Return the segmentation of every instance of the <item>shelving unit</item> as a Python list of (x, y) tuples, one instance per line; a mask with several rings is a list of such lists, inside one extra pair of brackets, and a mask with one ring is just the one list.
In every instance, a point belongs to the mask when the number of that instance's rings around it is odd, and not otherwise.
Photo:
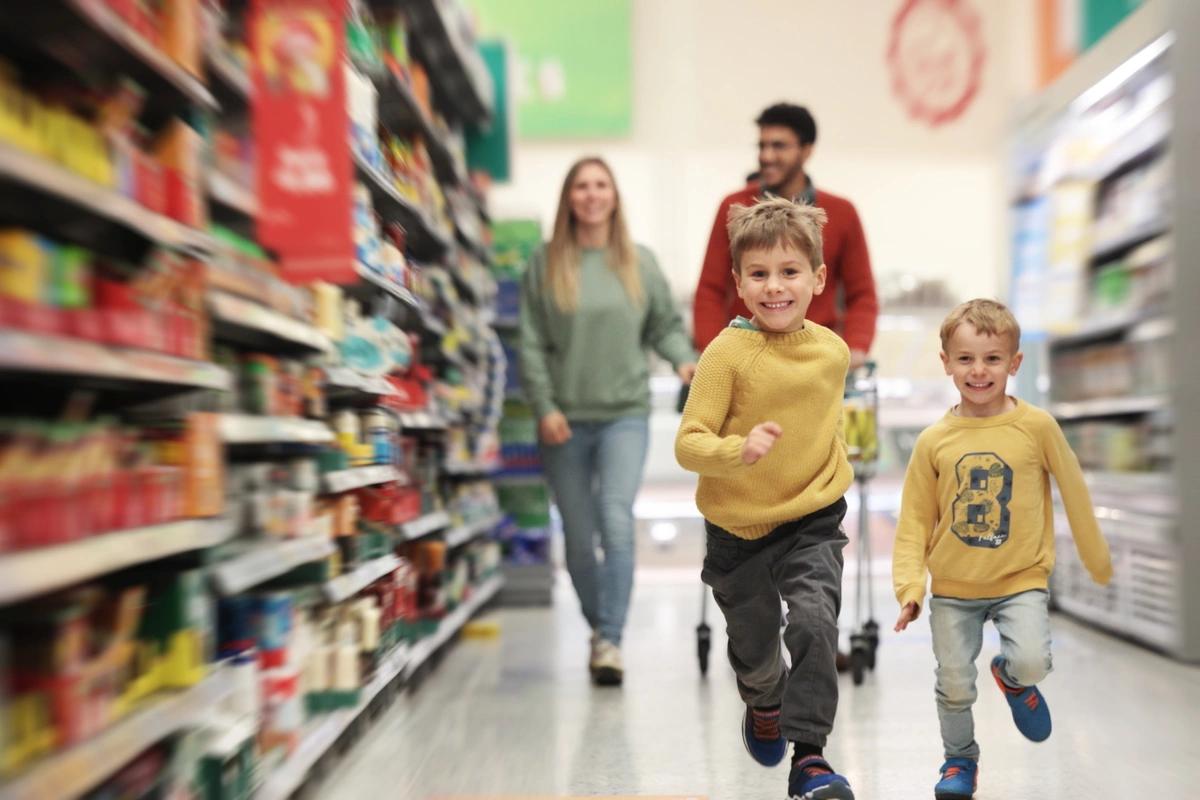
[[(175, 4), (111, 4), (106, 0), (50, 0), (0, 15), (0, 55), (24, 77), (42, 72), (65, 85), (99, 75), (130, 79), (146, 93), (135, 121), (156, 143), (173, 119), (203, 120), (209, 147), (191, 204), (207, 202), (212, 228), (196, 229), (150, 209), (169, 209), (181, 219), (206, 217), (180, 208), (166, 177), (191, 176), (160, 150), (137, 144), (137, 176), (110, 188), (38, 154), (0, 140), (0, 214), (12, 225), (106, 259), (84, 265), (108, 281), (105, 313), (148, 285), (160, 291), (129, 316), (88, 318), (51, 309), (19, 329), (0, 329), (0, 387), (28, 386), (31, 407), (45, 395), (51, 413), (106, 415), (98, 429), (127, 431), (155, 462), (118, 472), (145, 507), (120, 519), (170, 519), (182, 512), (217, 515), (106, 533), (40, 549), (0, 551), (0, 607), (45, 600), (60, 603), (111, 591), (106, 577), (122, 571), (156, 604), (170, 590), (189, 608), (221, 606), (205, 619), (250, 608), (267, 596), (317, 616), (383, 609), (377, 592), (414, 592), (418, 556), (448, 546), (443, 570), (479, 582), (460, 597), (461, 584), (442, 601), (455, 608), (430, 637), (382, 655), (352, 710), (314, 711), (300, 746), (258, 786), (258, 797), (286, 797), (302, 786), (312, 765), (396, 683), (415, 671), (497, 593), (503, 579), (489, 576), (496, 546), (477, 541), (497, 525), (493, 516), (454, 528), (449, 512), (436, 511), (400, 526), (377, 522), (396, 507), (451, 505), (450, 483), (431, 460), (444, 457), (451, 444), (474, 453), (482, 427), (478, 410), (443, 410), (397, 411), (413, 397), (441, 397), (428, 372), (405, 370), (398, 354), (386, 362), (396, 375), (361, 374), (329, 335), (324, 298), (284, 284), (271, 268), (276, 255), (255, 238), (263, 215), (246, 158), (254, 89), (248, 73), (223, 45), (204, 41), (204, 79), (195, 77), (161, 49), (152, 19)], [(399, 133), (421, 133), (430, 155), (393, 176), (355, 156), (353, 176), (367, 187), (374, 207), (363, 216), (404, 227), (405, 266), (395, 257), (355, 266), (342, 294), (359, 301), (366, 319), (425, 336), (479, 338), (478, 309), (488, 294), (470, 284), (486, 273), (473, 263), (470, 281), (458, 275), (462, 304), (439, 295), (421, 273), (458, 270), (460, 254), (486, 264), (488, 253), (473, 231), (487, 210), (462, 167), (458, 131), (490, 114), (490, 83), (473, 48), (445, 19), (462, 11), (439, 5), (415, 10), (441, 39), (424, 47), (413, 30), (413, 47), (433, 78), (433, 115), (426, 112), (409, 85), (392, 74), (374, 77), (380, 92), (379, 121)], [(184, 693), (161, 693), (77, 747), (51, 754), (0, 780), (0, 800), (79, 796), (98, 788), (150, 748), (193, 742), (191, 734), (233, 696), (245, 707), (245, 675), (233, 680), (231, 664)], [(386, 420), (395, 463), (319, 472), (371, 460), (337, 439), (330, 426), (339, 412)], [(487, 370), (482, 346), (455, 360), (470, 382), (442, 362), (426, 362), (438, 380), (479, 387), (472, 370)], [(73, 514), (93, 500), (90, 483), (66, 481), (61, 495), (73, 504), (57, 540), (88, 530)], [(269, 715), (239, 720), (230, 741), (261, 735), (254, 748), (269, 766)], [(163, 327), (147, 346), (214, 360), (196, 360), (96, 341), (136, 341), (140, 324)], [(171, 681), (204, 672), (192, 654), (170, 653)], [(451, 188), (470, 199), (465, 216), (448, 223), (440, 195)], [(93, 436), (38, 418), (34, 429), (51, 443), (64, 436)], [(188, 618), (186, 633), (218, 640), (227, 624)], [(249, 3), (203, 4), (211, 22), (246, 12)], [(0, 628), (0, 656), (17, 653), (14, 627)], [(130, 687), (158, 679), (139, 655)], [(185, 266), (208, 282), (157, 279)], [(211, 28), (225, 38), (247, 29), (229, 19)], [(406, 623), (439, 611), (412, 600)], [(447, 93), (468, 75), (466, 103)], [(400, 445), (413, 448), (416, 467), (401, 459)], [(271, 409), (279, 415), (244, 414), (233, 409)], [(285, 527), (299, 539), (267, 536)], [(475, 514), (469, 501), (454, 513)]]
[(222, 414), (219, 423), (221, 435), (224, 442), (234, 445), (271, 444), (319, 444), (333, 441), (333, 432), (321, 422), (296, 418), (276, 417), (260, 417), (242, 414)]
[(209, 306), (214, 324), (220, 327), (221, 336), (227, 340), (238, 339), (252, 346), (263, 346), (278, 350), (290, 348), (328, 354), (334, 347), (329, 338), (312, 326), (293, 319), (255, 302), (220, 291), (210, 291), (208, 295)]
[(406, 541), (412, 541), (447, 528), (452, 523), (445, 511), (437, 511), (422, 516), (415, 520), (403, 524), (400, 529), (401, 537)]
[[(1200, 15), (1194, 5), (1148, 0), (1079, 60), (1023, 112), (1015, 137), (1018, 210), (1032, 214), (1060, 191), (1091, 224), (1066, 215), (1047, 224), (1048, 296), (1042, 309), (1051, 334), (1036, 356), (1045, 362), (1049, 389), (1048, 409), (1057, 417), (1083, 464), (1100, 525), (1113, 555), (1115, 575), (1109, 587), (1094, 586), (1079, 560), (1060, 510), (1057, 568), (1052, 577), (1052, 599), (1059, 609), (1188, 661), (1200, 660), (1200, 541), (1184, 523), (1200, 511), (1200, 498), (1186, 488), (1200, 483), (1200, 367), (1188, 349), (1200, 334), (1200, 322), (1188, 306), (1200, 293), (1200, 275), (1186, 265), (1200, 238), (1195, 225), (1174, 223), (1194, 219), (1200, 208), (1194, 188), (1200, 178), (1200, 159), (1192, 143), (1200, 126), (1200, 113), (1189, 100), (1200, 88), (1196, 45), (1200, 40)], [(1091, 118), (1104, 112), (1104, 126)]]
[(387, 687), (414, 674), (436, 652), (444, 646), (476, 614), (495, 597), (503, 584), (502, 578), (493, 577), (475, 589), (470, 598), (440, 623), (436, 633), (414, 645), (400, 644), (385, 657), (372, 678), (361, 691), (361, 698), (355, 707), (325, 715), (310, 726), (292, 755), (268, 775), (255, 793), (256, 800), (285, 800), (304, 784), (314, 765), (335, 746), (344, 733), (363, 717), (364, 713)]
[(212, 547), (227, 541), (236, 531), (228, 519), (199, 520), (193, 519), (97, 535), (66, 544), (7, 554), (0, 561), (0, 604), (8, 604), (54, 591), (97, 576), (182, 553)]
[(329, 535), (312, 535), (296, 539), (252, 543), (241, 553), (212, 567), (210, 571), (215, 586), (220, 593), (227, 596), (240, 593), (285, 574), (303, 565), (326, 558), (334, 553), (336, 547)]
[(0, 329), (0, 373), (28, 373), (42, 375), (65, 375), (77, 378), (93, 378), (130, 384), (158, 384), (187, 389), (228, 390), (232, 379), (226, 370), (212, 363), (178, 358), (150, 351), (109, 346), (80, 339), (21, 331)]
[[(211, 252), (215, 244), (209, 235), (151, 211), (112, 189), (87, 179), (53, 162), (0, 142), (0, 206), (10, 220), (36, 226), (61, 239), (81, 243), (110, 255), (124, 254), (130, 240), (143, 247), (156, 244), (198, 254)], [(21, 202), (10, 202), (17, 192), (22, 192)], [(106, 223), (102, 228), (95, 225), (96, 217)]]
[(12, 779), (0, 785), (0, 800), (43, 800), (47, 798), (71, 798), (83, 795), (148, 747), (168, 736), (186, 728), (199, 726), (230, 690), (228, 676), (220, 669), (188, 691), (158, 695), (145, 705), (92, 738), (66, 750), (46, 757)]

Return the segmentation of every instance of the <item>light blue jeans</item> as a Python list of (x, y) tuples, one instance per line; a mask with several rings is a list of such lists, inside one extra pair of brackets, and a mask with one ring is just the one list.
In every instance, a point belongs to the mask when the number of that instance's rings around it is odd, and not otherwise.
[(1047, 591), (1033, 590), (1006, 597), (976, 600), (933, 597), (929, 604), (934, 653), (937, 661), (936, 690), (939, 721), (947, 760), (956, 757), (978, 759), (980, 751), (974, 735), (974, 724), (971, 708), (977, 696), (976, 684), (977, 672), (975, 663), (982, 649), (983, 628), (986, 621), (993, 620), (1001, 640), (1001, 654), (1005, 660), (1001, 676), (1010, 686), (1032, 686), (1043, 680), (1052, 668)]
[[(614, 644), (620, 643), (632, 591), (634, 568), (634, 526), (633, 505), (642, 477), (648, 446), (649, 432), (648, 417), (640, 416), (601, 422), (571, 421), (572, 439), (558, 446), (541, 445), (542, 462), (563, 521), (567, 567), (586, 619), (596, 633)], [(596, 550), (597, 533), (604, 560), (598, 562)]]

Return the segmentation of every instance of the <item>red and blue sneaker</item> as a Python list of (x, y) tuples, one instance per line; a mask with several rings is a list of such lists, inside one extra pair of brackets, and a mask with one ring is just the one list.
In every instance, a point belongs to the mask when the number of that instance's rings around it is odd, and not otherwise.
[(977, 786), (978, 772), (978, 766), (976, 761), (966, 758), (950, 758), (945, 761), (940, 770), (941, 778), (935, 786), (934, 791), (936, 800), (972, 800)]
[(1009, 705), (1015, 725), (1022, 734), (1031, 741), (1038, 742), (1044, 741), (1050, 736), (1052, 727), (1050, 712), (1044, 698), (1036, 686), (1014, 687), (1008, 684), (1002, 677), (1002, 672), (1005, 661), (1003, 657), (998, 655), (991, 661), (991, 672)]
[(789, 777), (788, 800), (854, 800), (854, 794), (850, 787), (846, 778), (836, 773), (822, 756), (810, 755), (793, 761)]
[(759, 764), (769, 767), (777, 766), (786, 755), (788, 743), (783, 737), (779, 727), (780, 707), (761, 709), (747, 706), (742, 727), (743, 741), (747, 751)]

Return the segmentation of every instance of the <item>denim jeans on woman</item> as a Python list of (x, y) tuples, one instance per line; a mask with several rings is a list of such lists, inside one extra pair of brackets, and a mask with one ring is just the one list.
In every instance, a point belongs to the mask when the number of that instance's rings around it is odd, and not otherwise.
[[(627, 614), (632, 590), (634, 567), (634, 528), (633, 505), (642, 477), (648, 446), (649, 427), (647, 417), (637, 416), (601, 422), (571, 421), (572, 439), (561, 445), (541, 445), (544, 468), (563, 521), (567, 567), (587, 621), (602, 638), (619, 645)], [(598, 562), (596, 549), (597, 536), (604, 559)]]

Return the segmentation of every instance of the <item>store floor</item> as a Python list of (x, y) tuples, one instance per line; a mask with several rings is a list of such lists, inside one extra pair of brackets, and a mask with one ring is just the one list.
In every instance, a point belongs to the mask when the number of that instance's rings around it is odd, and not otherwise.
[[(399, 699), (349, 752), (321, 785), (309, 787), (322, 799), (355, 800), (377, 796), (400, 799), (554, 797), (597, 795), (780, 799), (786, 797), (787, 768), (763, 769), (743, 751), (739, 730), (742, 710), (724, 654), (722, 626), (714, 619), (713, 667), (706, 680), (698, 674), (695, 639), (700, 593), (696, 567), (655, 566), (640, 570), (624, 651), (628, 676), (622, 689), (591, 688), (585, 665), (588, 633), (565, 575), (560, 577), (554, 608), (496, 610), (489, 617), (500, 624), (498, 637), (460, 640), (416, 691)], [(980, 661), (977, 733), (983, 749), (978, 800), (1110, 797), (1146, 799), (1192, 797), (1200, 770), (1200, 738), (1196, 734), (1196, 709), (1200, 707), (1200, 672), (1055, 615), (1055, 670), (1042, 686), (1054, 715), (1054, 735), (1039, 746), (1021, 739), (985, 668), (999, 644), (991, 628)], [(941, 755), (932, 687), (934, 666), (928, 625), (923, 620), (900, 636), (889, 631), (897, 610), (884, 575), (876, 579), (879, 618), (885, 628), (876, 671), (858, 688), (843, 676), (838, 723), (826, 755), (851, 778), (860, 800), (929, 799)], [(842, 627), (853, 624), (852, 566), (848, 571)]]

